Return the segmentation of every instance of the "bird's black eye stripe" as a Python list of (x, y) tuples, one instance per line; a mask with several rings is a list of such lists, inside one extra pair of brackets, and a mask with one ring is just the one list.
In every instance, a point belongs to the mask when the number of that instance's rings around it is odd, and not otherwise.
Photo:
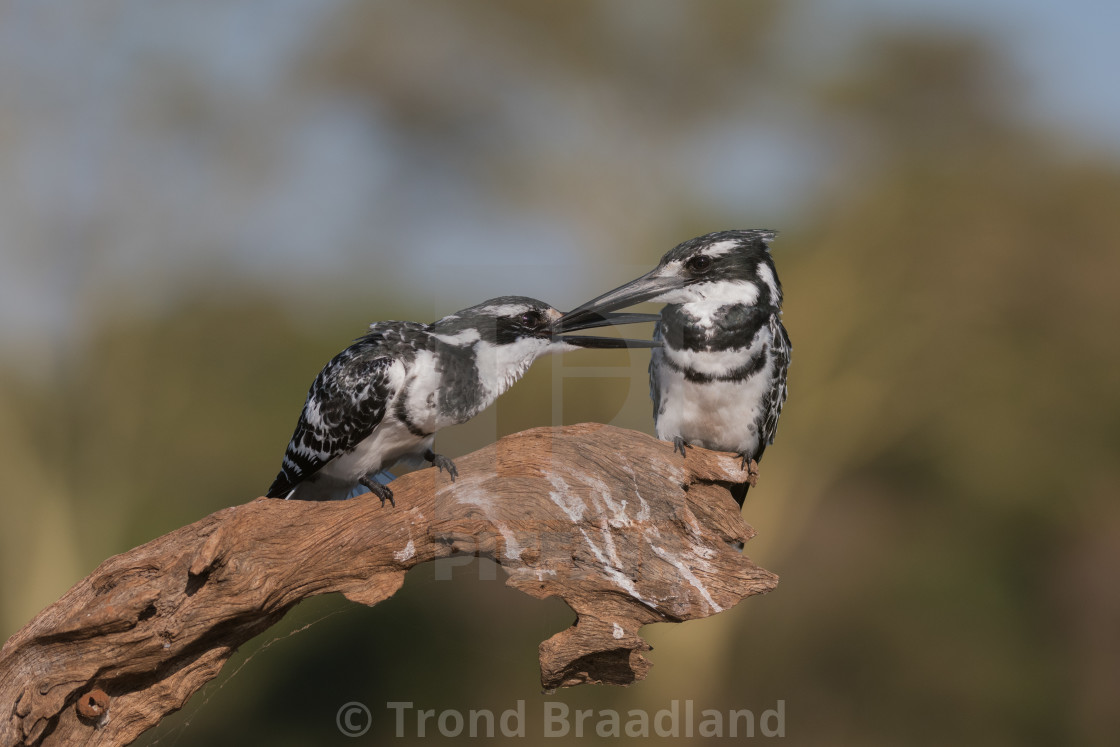
[(528, 328), (536, 328), (542, 325), (544, 318), (540, 311), (536, 310), (531, 310), (522, 314), (520, 318), (520, 323)]
[(710, 268), (712, 264), (712, 257), (705, 255), (698, 255), (689, 259), (686, 263), (687, 268), (693, 273), (700, 274), (707, 272)]

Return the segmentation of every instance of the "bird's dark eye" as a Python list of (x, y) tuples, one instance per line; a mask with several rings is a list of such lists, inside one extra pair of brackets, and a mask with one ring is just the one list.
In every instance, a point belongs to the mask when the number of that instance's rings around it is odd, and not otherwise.
[(534, 328), (538, 327), (542, 324), (543, 316), (538, 310), (531, 310), (521, 314), (520, 321), (522, 325), (528, 328)]
[(688, 260), (686, 264), (687, 268), (694, 274), (702, 274), (708, 271), (712, 264), (712, 258), (706, 255), (697, 255)]

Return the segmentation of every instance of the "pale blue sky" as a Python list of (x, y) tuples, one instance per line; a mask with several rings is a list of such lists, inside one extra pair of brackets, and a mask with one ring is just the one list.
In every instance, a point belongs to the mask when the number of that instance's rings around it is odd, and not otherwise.
[[(337, 284), (343, 292), (370, 292), (378, 286), (429, 288), (433, 315), (506, 291), (535, 294), (561, 305), (578, 302), (587, 274), (620, 279), (631, 267), (611, 266), (603, 228), (575, 209), (554, 209), (546, 197), (512, 207), (477, 188), (471, 164), (425, 150), (424, 144), (385, 123), (376, 112), (339, 97), (291, 97), (288, 68), (336, 3), (292, 0), (237, 0), (230, 2), (113, 0), (85, 3), (14, 0), (0, 15), (0, 352), (18, 350), (22, 362), (35, 361), (82, 334), (91, 310), (108, 299), (158, 305), (201, 282), (292, 287), (304, 279)], [(871, 32), (884, 28), (956, 28), (980, 32), (1010, 59), (1023, 84), (1023, 116), (1072, 148), (1114, 159), (1120, 156), (1119, 4), (1102, 0), (807, 0), (796, 4), (780, 30), (783, 50), (807, 70), (836, 68)], [(793, 220), (830, 157), (795, 103), (778, 101), (768, 118), (750, 112), (702, 125), (652, 152), (687, 190), (720, 212), (745, 204), (757, 215)], [(501, 74), (507, 112), (494, 120), (526, 163), (540, 152), (545, 181), (564, 177), (562, 148), (583, 149), (618, 160), (619, 188), (599, 199), (630, 220), (654, 222), (677, 192), (659, 192), (646, 143), (627, 141), (625, 119), (608, 135), (611, 92), (572, 92), (565, 83), (481, 61), (471, 75)], [(159, 123), (159, 82), (166, 80), (196, 92), (205, 106), (185, 114), (208, 118), (196, 129)], [(654, 3), (617, 1), (614, 23), (653, 22)], [(662, 0), (662, 16), (679, 21), (699, 5)], [(232, 137), (230, 143), (199, 142), (198, 131)], [(228, 166), (244, 154), (253, 161), (248, 171)], [(369, 256), (392, 244), (391, 273), (385, 257)], [(656, 253), (683, 237), (668, 235)], [(150, 74), (153, 65), (167, 67), (165, 77)], [(432, 274), (434, 265), (456, 270)]]
[(813, 0), (798, 13), (798, 20), (818, 40), (834, 35), (839, 43), (851, 44), (869, 29), (878, 26), (928, 27), (937, 24), (980, 31), (1010, 58), (1025, 83), (1029, 115), (1071, 130), (1120, 155), (1120, 84), (1116, 81), (1120, 68), (1120, 4), (1111, 0), (957, 0)]

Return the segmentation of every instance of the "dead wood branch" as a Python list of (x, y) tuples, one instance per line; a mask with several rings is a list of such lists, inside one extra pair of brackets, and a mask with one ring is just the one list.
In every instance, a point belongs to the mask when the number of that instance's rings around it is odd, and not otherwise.
[(523, 431), (456, 461), (461, 475), (455, 484), (431, 468), (394, 481), (396, 509), (368, 497), (334, 504), (262, 499), (223, 510), (106, 561), (5, 643), (0, 657), (0, 744), (126, 744), (176, 709), (217, 673), (238, 647), (275, 623), (302, 598), (339, 591), (350, 600), (371, 606), (391, 596), (402, 585), (406, 571), (417, 564), (463, 552), (491, 557), (509, 572), (507, 583), (535, 597), (561, 596), (578, 615), (577, 624), (540, 644), (541, 679), (546, 689), (590, 683), (628, 684), (644, 677), (651, 665), (641, 654), (650, 648), (637, 632), (644, 623), (681, 621), (708, 616), (776, 586), (776, 576), (752, 564), (735, 546), (752, 536), (727, 488), (748, 478), (735, 457), (692, 448), (684, 460), (667, 444), (640, 433), (594, 424)]

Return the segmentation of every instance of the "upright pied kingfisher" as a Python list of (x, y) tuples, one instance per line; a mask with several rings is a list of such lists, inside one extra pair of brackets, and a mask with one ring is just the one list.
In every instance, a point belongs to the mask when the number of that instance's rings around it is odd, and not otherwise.
[[(666, 253), (654, 270), (573, 310), (560, 320), (559, 329), (573, 328), (604, 313), (645, 301), (666, 302), (653, 336), (665, 345), (653, 350), (649, 369), (656, 433), (661, 440), (672, 440), (683, 457), (686, 446), (698, 445), (705, 448), (739, 453), (744, 468), (750, 467), (749, 485), (756, 485), (758, 464), (767, 445), (773, 443), (778, 421), (786, 397), (791, 345), (781, 319), (782, 292), (768, 244), (777, 234), (768, 230), (732, 230), (708, 234), (685, 242)], [(746, 486), (734, 496), (741, 504), (747, 492)]]
[[(593, 337), (560, 337), (555, 325), (562, 313), (540, 301), (522, 296), (499, 297), (454, 313), (430, 324), (401, 321), (371, 323), (370, 331), (332, 359), (314, 380), (275, 481), (267, 492), (267, 497), (312, 500), (344, 499), (360, 483), (383, 501), (393, 502), (392, 490), (373, 478), (376, 473), (400, 459), (422, 457), (455, 478), (458, 472), (452, 460), (431, 450), (437, 430), (467, 421), (489, 405), (521, 377), (535, 359), (545, 353), (582, 348), (657, 347), (656, 341)], [(583, 324), (567, 324), (566, 331), (651, 320), (656, 316), (637, 314), (588, 314)]]

